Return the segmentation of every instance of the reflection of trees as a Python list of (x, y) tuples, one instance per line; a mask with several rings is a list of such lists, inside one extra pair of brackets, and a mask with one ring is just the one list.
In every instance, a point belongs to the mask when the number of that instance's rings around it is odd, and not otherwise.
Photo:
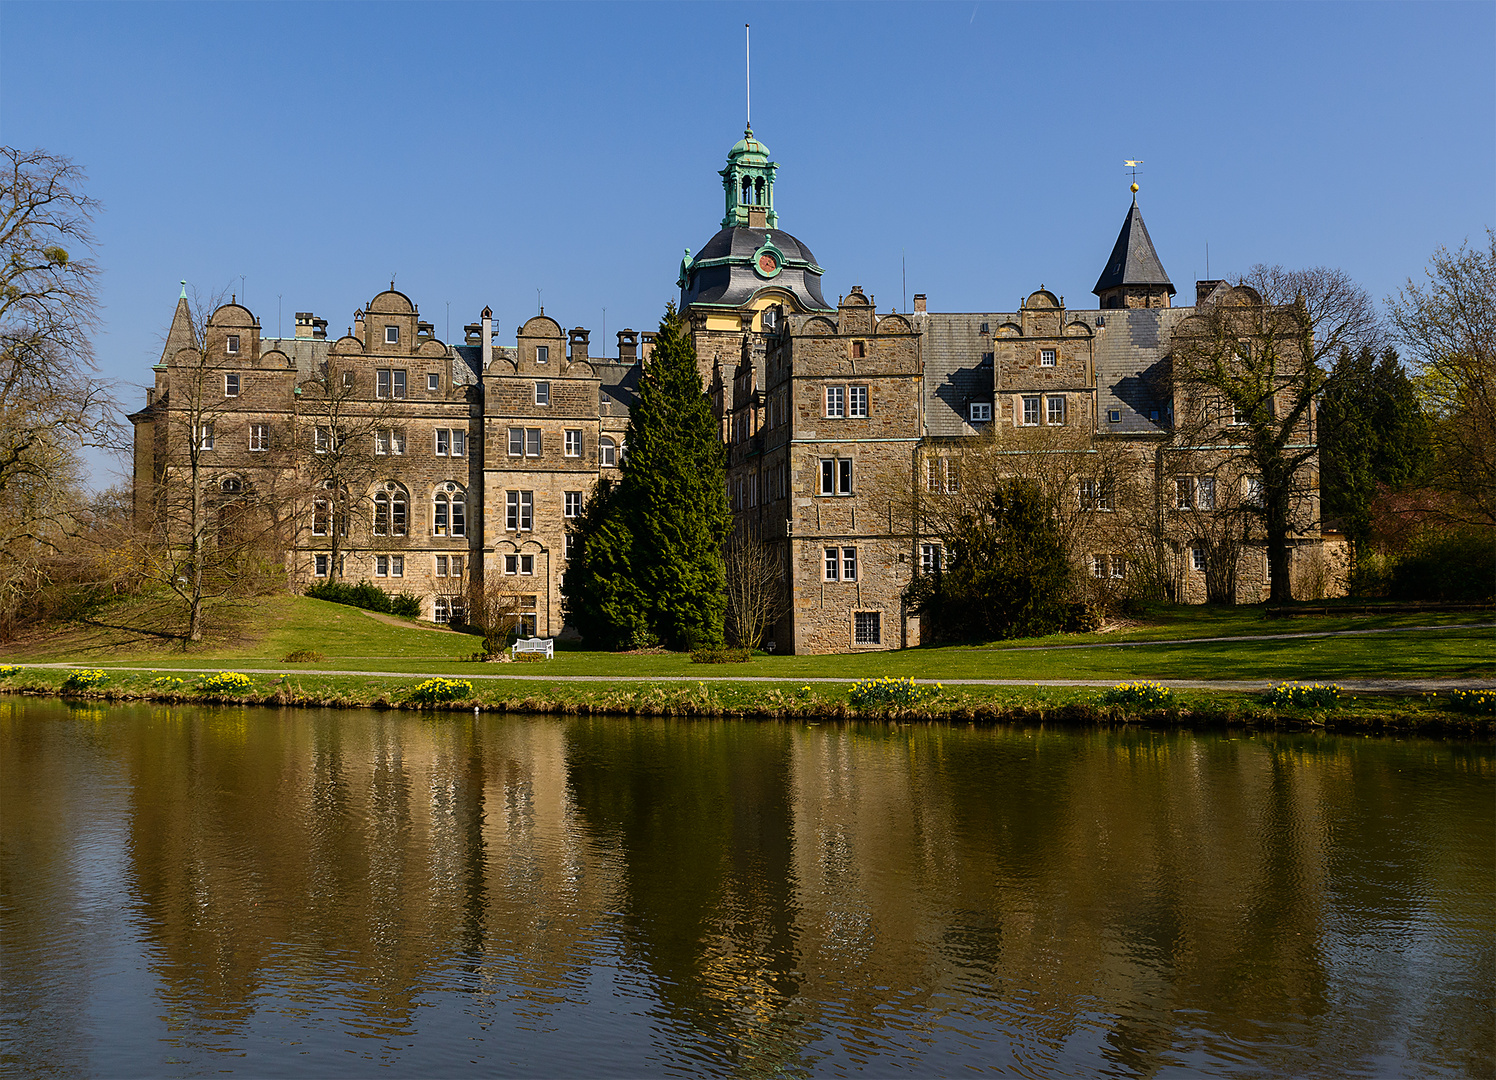
[(732, 1062), (750, 1073), (788, 1063), (798, 1051), (797, 1022), (784, 1009), (797, 995), (795, 875), (792, 863), (792, 793), (789, 788), (789, 736), (781, 725), (730, 723), (623, 722), (609, 719), (574, 723), (568, 730), (568, 783), (579, 814), (594, 834), (615, 841), (624, 861), (627, 948), (653, 975), (655, 989), (674, 1019), (688, 1024), (706, 1045), (702, 1049), (715, 1062)]

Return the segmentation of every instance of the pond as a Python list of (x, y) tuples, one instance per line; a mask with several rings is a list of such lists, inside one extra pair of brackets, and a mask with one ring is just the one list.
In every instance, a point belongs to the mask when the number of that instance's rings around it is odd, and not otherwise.
[(1496, 753), (1486, 744), (1334, 736), (538, 717), (440, 717), (353, 711), (80, 706), (0, 696), (0, 1072), (32, 1076), (371, 1075), (942, 1075), (978, 1071), (1047, 1076), (1491, 1075), (1496, 1054)]

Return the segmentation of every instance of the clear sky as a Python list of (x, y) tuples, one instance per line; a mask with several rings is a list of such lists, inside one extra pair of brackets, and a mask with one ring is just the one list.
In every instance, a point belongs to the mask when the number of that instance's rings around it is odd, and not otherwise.
[(1496, 3), (884, 4), (34, 4), (0, 4), (0, 142), (69, 155), (86, 168), (104, 209), (97, 222), (104, 308), (98, 360), (131, 409), (139, 406), (183, 277), (203, 292), (238, 291), (269, 334), (292, 333), (294, 311), (314, 310), (337, 335), (392, 276), (445, 339), (490, 305), (507, 335), (542, 302), (564, 325), (601, 329), (652, 328), (672, 296), (682, 250), (702, 247), (724, 213), (718, 172), (744, 124), (743, 22), (753, 22), (753, 125), (779, 165), (779, 224), (815, 251), (829, 300), (860, 283), (883, 307), (906, 307), (900, 270), (936, 311), (1009, 310), (1041, 283), (1084, 308), (1129, 205), (1124, 158), (1142, 158), (1140, 206), (1182, 303), (1202, 275), (1225, 276), (1259, 262), (1342, 267), (1380, 299), (1422, 268), (1437, 245), (1456, 245), (1496, 222)]

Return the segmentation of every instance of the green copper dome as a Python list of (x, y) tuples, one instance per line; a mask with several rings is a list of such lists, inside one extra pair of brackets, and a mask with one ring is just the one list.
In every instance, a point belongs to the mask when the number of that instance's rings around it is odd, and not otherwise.
[(745, 130), (744, 137), (734, 144), (729, 153), (729, 160), (734, 161), (745, 155), (754, 155), (762, 157), (766, 162), (770, 153), (769, 148), (754, 137), (751, 127)]
[(719, 174), (723, 180), (726, 210), (722, 225), (726, 227), (775, 227), (779, 218), (773, 204), (773, 184), (777, 164), (769, 160), (769, 149), (754, 137), (752, 130), (749, 126), (742, 137), (730, 150), (726, 167)]

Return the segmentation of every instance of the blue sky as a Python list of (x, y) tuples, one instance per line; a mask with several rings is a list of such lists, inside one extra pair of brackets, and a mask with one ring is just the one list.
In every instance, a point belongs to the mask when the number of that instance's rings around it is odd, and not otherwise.
[(1140, 203), (1164, 264), (1186, 303), (1209, 255), (1213, 277), (1261, 262), (1342, 267), (1380, 299), (1422, 268), (1438, 244), (1456, 245), (1496, 222), (1496, 4), (545, 4), (29, 4), (0, 5), (0, 141), (69, 155), (85, 167), (104, 210), (97, 223), (104, 306), (98, 361), (136, 408), (183, 277), (202, 290), (238, 291), (272, 335), (299, 310), (315, 310), (339, 334), (392, 275), (445, 337), (449, 306), (454, 340), (486, 303), (508, 333), (542, 302), (564, 324), (608, 330), (653, 327), (671, 297), (683, 248), (697, 249), (717, 230), (723, 203), (717, 172), (744, 125), (742, 23), (753, 22), (753, 120), (779, 164), (780, 225), (810, 245), (824, 269), (828, 299), (861, 283), (883, 307), (905, 307), (899, 260), (907, 260), (908, 293), (927, 292), (932, 311), (1005, 310), (1042, 283), (1084, 307), (1129, 205), (1124, 158), (1142, 158)]

